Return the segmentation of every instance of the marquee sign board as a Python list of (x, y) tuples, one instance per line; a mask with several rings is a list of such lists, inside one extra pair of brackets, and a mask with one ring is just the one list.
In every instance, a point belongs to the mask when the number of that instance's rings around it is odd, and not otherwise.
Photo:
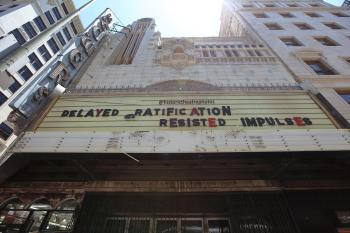
[(163, 130), (170, 131), (216, 130), (283, 129), (334, 129), (335, 127), (331, 121), (318, 105), (304, 92), (296, 93), (275, 93), (266, 95), (261, 93), (229, 94), (212, 93), (208, 94), (186, 94), (150, 95), (132, 94), (120, 96), (66, 96), (59, 99), (38, 127), (37, 131), (100, 131), (119, 132), (127, 130), (132, 131), (154, 131)]

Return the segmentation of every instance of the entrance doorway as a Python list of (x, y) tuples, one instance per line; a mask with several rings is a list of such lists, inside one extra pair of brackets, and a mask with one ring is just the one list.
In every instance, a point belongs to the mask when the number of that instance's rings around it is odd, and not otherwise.
[(229, 218), (195, 218), (181, 217), (165, 218), (160, 217), (150, 218), (139, 217), (133, 216), (135, 217), (115, 217), (107, 218), (105, 223), (104, 230), (105, 233), (231, 233), (230, 228), (231, 230)]
[(90, 193), (86, 195), (83, 203), (81, 212), (75, 232), (96, 233), (200, 233), (298, 233), (283, 196), (281, 193), (269, 192), (262, 193), (254, 192), (249, 193), (116, 193), (112, 194), (94, 193)]

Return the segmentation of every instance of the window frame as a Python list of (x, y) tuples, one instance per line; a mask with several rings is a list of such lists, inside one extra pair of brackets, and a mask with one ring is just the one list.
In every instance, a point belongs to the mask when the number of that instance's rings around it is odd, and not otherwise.
[(24, 24), (23, 23), (22, 27), (30, 39), (35, 38), (33, 37), (37, 36), (37, 32), (35, 30), (33, 26), (30, 22), (28, 22)]
[(0, 106), (2, 106), (8, 99), (8, 97), (4, 94), (1, 92), (0, 93)]
[(63, 30), (63, 32), (65, 36), (68, 41), (69, 42), (72, 38), (72, 36), (70, 32), (69, 31), (68, 27), (64, 27)]
[(0, 138), (5, 141), (9, 139), (8, 138), (12, 135), (14, 131), (9, 125), (4, 122), (0, 123)]
[(292, 23), (300, 30), (314, 30), (314, 27), (313, 27), (306, 23), (302, 22), (294, 22), (296, 23)]
[[(285, 36), (283, 37), (279, 37), (280, 41), (283, 43), (284, 43), (285, 46), (290, 47), (300, 47), (305, 45), (299, 41), (296, 37), (292, 36)], [(293, 44), (287, 43), (289, 42), (294, 42)]]
[(64, 2), (63, 3), (62, 1), (61, 6), (63, 10), (66, 15), (69, 15), (69, 12)]
[[(339, 73), (332, 67), (322, 59), (318, 58), (319, 59), (304, 59), (303, 61), (307, 67), (313, 71), (316, 75), (324, 76), (322, 75), (338, 75)], [(313, 68), (312, 64), (308, 64), (311, 62), (317, 62), (319, 66), (319, 68), (324, 69), (322, 72), (318, 72), (317, 70)]]
[(52, 57), (45, 45), (44, 43), (43, 45), (41, 45), (38, 49), (38, 51), (45, 61), (48, 62)]
[(20, 45), (22, 45), (26, 43), (27, 42), (25, 38), (22, 34), (18, 28), (17, 28), (12, 31), (11, 32), (11, 33), (15, 38)]
[(52, 16), (50, 11), (46, 11), (45, 14), (46, 17), (50, 24), (51, 25), (53, 25), (55, 22), (54, 18), (52, 17), (54, 16)]
[[(269, 18), (269, 16), (265, 13), (253, 13), (254, 17), (257, 18)], [(261, 16), (263, 17), (260, 17)]]
[(62, 18), (62, 16), (60, 12), (59, 11), (58, 7), (54, 7), (53, 6), (52, 11), (54, 14), (57, 21), (61, 20)]
[(295, 15), (291, 14), (293, 13), (287, 12), (279, 12), (278, 14), (284, 18), (295, 18)]
[(276, 30), (284, 30), (284, 29), (280, 24), (276, 23), (264, 23), (264, 26), (269, 30), (275, 31)]
[(304, 14), (312, 18), (318, 18), (323, 17), (319, 14), (314, 12), (304, 12)]
[(47, 28), (44, 22), (41, 17), (42, 16), (39, 16), (33, 19), (33, 20), (36, 25), (41, 32), (42, 32), (47, 29)]
[(339, 46), (340, 46), (340, 44), (334, 40), (327, 36), (313, 36), (312, 38), (319, 43), (324, 46), (330, 47)]
[(40, 70), (41, 67), (43, 67), (43, 63), (42, 63), (37, 55), (33, 52), (34, 53), (31, 53), (28, 57), (30, 61), (30, 63), (32, 66), (36, 71)]
[[(33, 72), (26, 66), (28, 65), (24, 65), (22, 68), (17, 71), (17, 72), (21, 78), (25, 81), (27, 81), (33, 76)], [(23, 75), (26, 74), (30, 74), (30, 76), (28, 78)]]
[(338, 23), (334, 22), (322, 22), (322, 24), (328, 28), (332, 29), (333, 30), (338, 30), (345, 29), (343, 26)]
[(67, 43), (62, 34), (60, 30), (59, 32), (56, 33), (56, 35), (61, 45), (64, 47)]
[(9, 91), (13, 94), (19, 89), (20, 89), (22, 85), (15, 79), (13, 79), (14, 81), (8, 88)]
[(54, 54), (58, 53), (60, 50), (60, 49), (57, 43), (53, 37), (51, 38), (47, 41), (47, 45), (48, 44), (50, 48), (53, 53)]

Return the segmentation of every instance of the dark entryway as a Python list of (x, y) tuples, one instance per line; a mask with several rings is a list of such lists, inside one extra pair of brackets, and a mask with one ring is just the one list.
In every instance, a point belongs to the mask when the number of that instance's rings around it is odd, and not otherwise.
[(290, 214), (284, 196), (280, 193), (263, 192), (261, 193), (224, 193), (220, 194), (214, 193), (137, 193), (107, 194), (91, 193), (86, 195), (78, 222), (76, 228), (76, 232), (96, 233), (100, 232), (109, 233), (297, 233), (298, 231)]

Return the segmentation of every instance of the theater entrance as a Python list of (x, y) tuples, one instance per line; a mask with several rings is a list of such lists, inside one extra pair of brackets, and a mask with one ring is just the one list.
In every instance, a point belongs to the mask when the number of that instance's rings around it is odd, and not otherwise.
[(116, 193), (112, 194), (92, 193), (87, 194), (85, 198), (75, 232), (87, 232), (96, 233), (100, 232), (109, 233), (296, 233), (298, 232), (294, 224), (283, 196), (281, 193), (270, 192), (258, 193), (250, 193), (133, 193)]

